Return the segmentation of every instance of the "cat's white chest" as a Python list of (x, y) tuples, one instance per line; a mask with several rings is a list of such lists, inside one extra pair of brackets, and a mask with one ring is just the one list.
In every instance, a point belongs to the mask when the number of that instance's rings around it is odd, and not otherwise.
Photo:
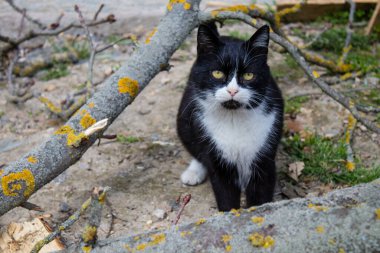
[(237, 166), (239, 177), (239, 183), (242, 189), (246, 187), (252, 174), (251, 165), (254, 160), (259, 157), (259, 152), (263, 149), (267, 141), (275, 119), (275, 111), (269, 114), (265, 114), (262, 108), (259, 107), (254, 110), (226, 110), (222, 108), (215, 110), (205, 108), (200, 119), (203, 126), (213, 142), (217, 151), (222, 158), (228, 162)]

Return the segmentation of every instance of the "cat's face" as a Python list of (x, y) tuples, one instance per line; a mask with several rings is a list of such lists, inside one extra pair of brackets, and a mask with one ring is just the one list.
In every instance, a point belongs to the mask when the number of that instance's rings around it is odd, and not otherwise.
[(200, 25), (198, 32), (198, 55), (190, 76), (190, 83), (196, 90), (200, 98), (208, 102), (208, 104), (228, 110), (247, 110), (252, 109), (260, 105), (264, 98), (266, 90), (266, 86), (270, 77), (269, 68), (267, 65), (267, 59), (269, 36), (269, 30), (268, 26), (264, 26), (257, 31), (248, 41), (243, 41), (226, 37), (220, 37), (217, 32), (215, 25)]

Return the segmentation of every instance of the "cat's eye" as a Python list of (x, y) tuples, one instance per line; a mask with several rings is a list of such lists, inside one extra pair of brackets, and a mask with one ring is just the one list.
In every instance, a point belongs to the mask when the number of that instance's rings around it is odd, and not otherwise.
[(224, 74), (222, 71), (214, 70), (216, 71), (212, 71), (212, 76), (216, 79), (220, 79), (224, 78), (225, 75)]
[(243, 75), (243, 79), (247, 81), (253, 80), (252, 79), (256, 76), (252, 73), (244, 73)]

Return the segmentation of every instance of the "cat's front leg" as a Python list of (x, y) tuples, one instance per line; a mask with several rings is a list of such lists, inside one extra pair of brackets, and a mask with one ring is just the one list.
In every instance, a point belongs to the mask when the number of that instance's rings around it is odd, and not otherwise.
[(267, 161), (264, 161), (258, 165), (254, 167), (250, 181), (245, 191), (246, 195), (247, 208), (254, 206), (261, 205), (265, 203), (273, 201), (273, 197), (276, 180), (276, 169), (274, 161), (268, 159), (264, 159)]
[(238, 188), (232, 179), (218, 173), (219, 172), (214, 172), (209, 175), (212, 186), (216, 199), (217, 204), (219, 211), (229, 211), (232, 209), (240, 209), (240, 197), (241, 191), (239, 187)]
[(193, 186), (203, 183), (207, 176), (207, 170), (198, 160), (194, 159), (193, 159), (188, 167), (181, 175), (181, 182), (187, 185)]

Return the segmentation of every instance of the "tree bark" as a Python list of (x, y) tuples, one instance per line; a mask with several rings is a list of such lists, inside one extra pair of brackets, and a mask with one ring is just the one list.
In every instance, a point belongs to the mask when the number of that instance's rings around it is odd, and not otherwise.
[[(101, 253), (137, 252), (144, 250), (143, 252), (229, 252), (295, 252), (378, 252), (380, 245), (380, 179), (371, 183), (334, 191), (322, 197), (295, 199), (265, 204), (253, 210), (234, 211), (230, 213), (218, 214), (206, 220), (200, 220), (196, 223), (180, 226), (173, 226), (164, 231), (148, 232), (143, 234), (120, 238), (100, 240), (91, 253)], [(80, 252), (75, 247), (59, 252)]]
[(168, 64), (169, 59), (188, 35), (198, 24), (199, 0), (188, 0), (183, 3), (169, 3), (167, 13), (157, 26), (153, 35), (147, 43), (140, 45), (136, 51), (118, 71), (105, 81), (102, 88), (83, 106), (79, 110), (75, 115), (48, 140), (40, 146), (36, 148), (17, 161), (10, 164), (0, 171), (1, 178), (0, 191), (0, 216), (25, 201), (36, 191), (49, 182), (81, 158), (84, 153), (105, 130), (87, 138), (83, 134), (84, 130), (96, 122), (106, 118), (112, 123), (116, 118), (133, 100), (145, 87), (149, 82), (162, 68)]

